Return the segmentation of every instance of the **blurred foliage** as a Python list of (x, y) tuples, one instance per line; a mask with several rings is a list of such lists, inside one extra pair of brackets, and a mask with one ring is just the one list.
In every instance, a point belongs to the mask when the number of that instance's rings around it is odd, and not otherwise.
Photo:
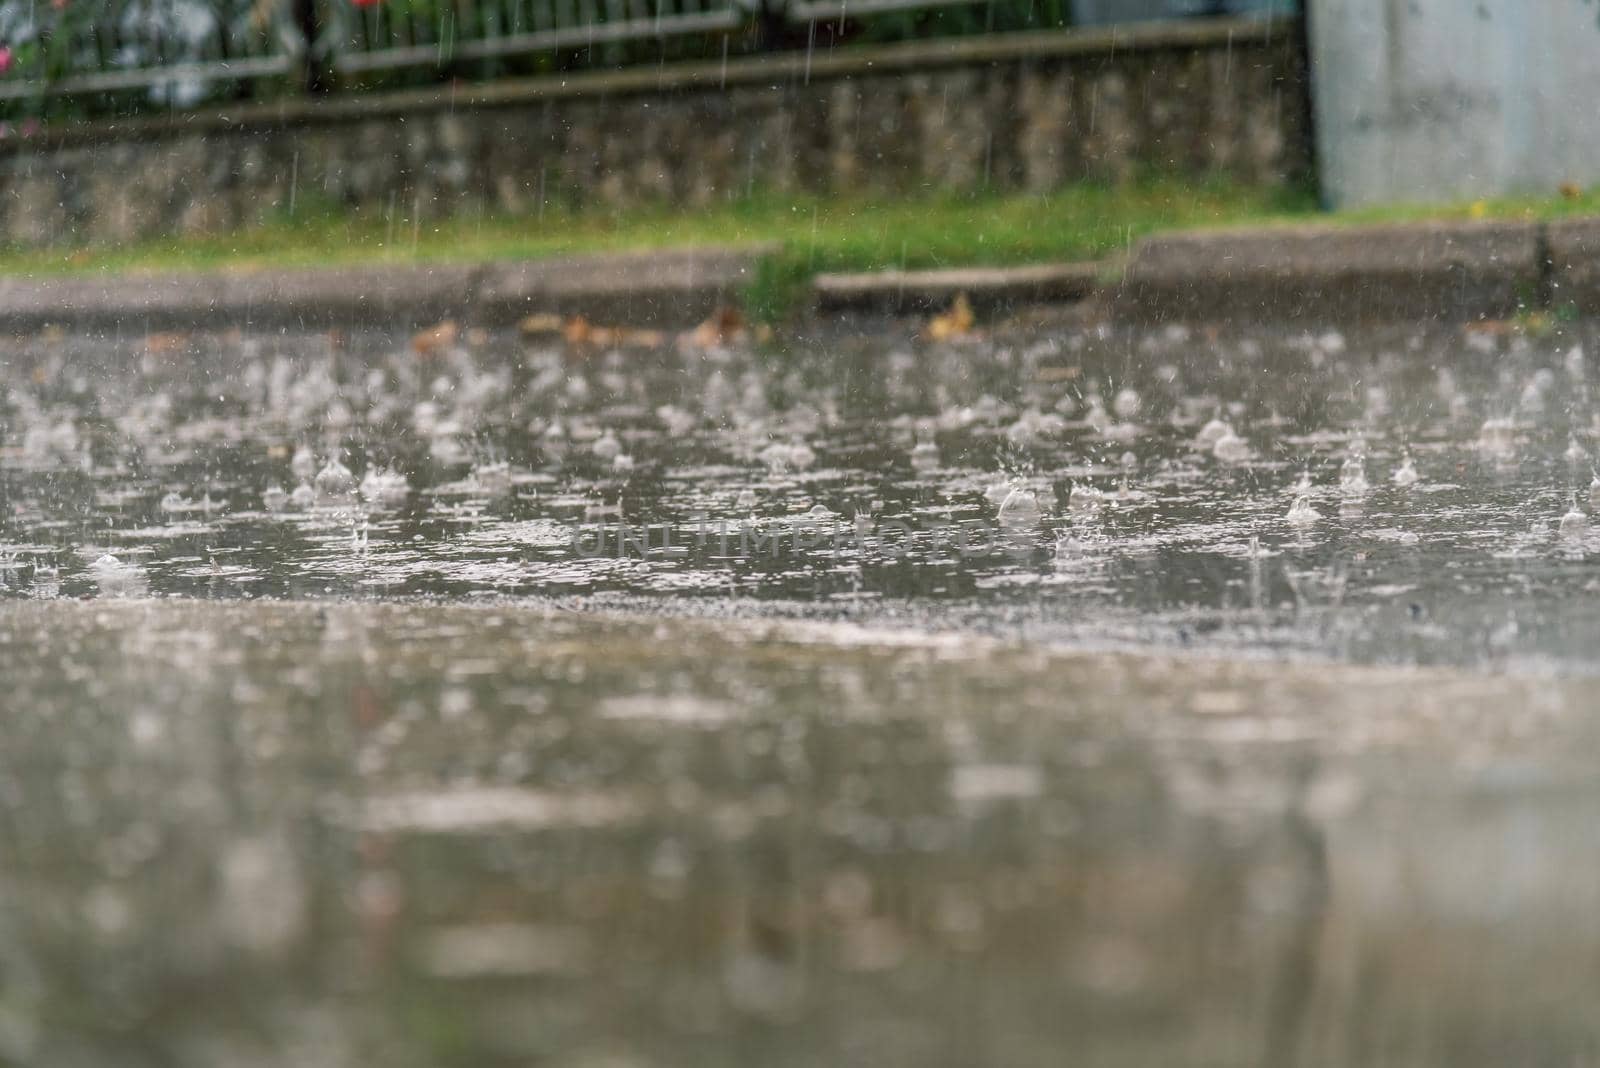
[(861, 22), (853, 39), (870, 42), (887, 42), (918, 38), (1062, 28), (1071, 24), (1071, 0), (994, 0), (981, 4), (964, 4), (913, 11), (881, 14)]
[[(281, 54), (285, 42), (283, 20), (287, 0), (0, 0), (0, 87), (52, 85), (74, 77), (211, 62), (218, 63)], [(0, 100), (0, 118), (10, 121), (3, 134), (20, 136), (28, 119), (54, 119), (184, 108), (250, 91), (251, 85), (232, 78), (204, 80), (179, 73), (174, 77), (153, 80), (148, 86), (61, 95), (36, 92)]]

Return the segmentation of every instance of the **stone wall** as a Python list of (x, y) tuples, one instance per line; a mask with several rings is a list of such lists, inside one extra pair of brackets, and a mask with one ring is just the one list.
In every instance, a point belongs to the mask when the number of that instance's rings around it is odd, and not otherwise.
[(11, 244), (113, 243), (155, 235), (217, 232), (279, 216), (295, 205), (337, 203), (402, 223), (450, 212), (534, 213), (542, 203), (593, 209), (659, 203), (705, 205), (758, 191), (873, 194), (994, 188), (1044, 191), (1079, 178), (1126, 180), (1141, 169), (1226, 174), (1254, 184), (1301, 179), (1309, 168), (1308, 108), (1301, 51), (1293, 23), (1216, 19), (1184, 23), (961, 39), (536, 79), (429, 90), (238, 106), (175, 116), (89, 124), (46, 132), (0, 156), (0, 230)]

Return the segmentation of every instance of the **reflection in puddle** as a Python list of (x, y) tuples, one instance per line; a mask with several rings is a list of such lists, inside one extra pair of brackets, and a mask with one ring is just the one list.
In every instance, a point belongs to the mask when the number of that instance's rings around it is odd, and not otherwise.
[(113, 600), (10, 603), (0, 614), (8, 741), (0, 755), (0, 961), (0, 1054), (13, 1063), (112, 1065), (563, 1064), (696, 1065), (1059, 1065), (1066, 1050), (1127, 1064), (1578, 1063), (1600, 1038), (1593, 1012), (1600, 906), (1594, 753), (1600, 736), (1584, 680), (1055, 653), (1033, 646), (816, 624), (746, 628), (480, 607)]

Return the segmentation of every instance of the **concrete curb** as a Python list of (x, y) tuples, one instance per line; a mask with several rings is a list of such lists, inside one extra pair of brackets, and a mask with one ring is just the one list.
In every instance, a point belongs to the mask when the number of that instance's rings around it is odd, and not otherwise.
[(703, 321), (720, 306), (739, 304), (761, 258), (780, 251), (775, 244), (734, 248), (684, 249), (495, 264), (484, 267), (476, 288), (473, 320), (488, 325), (506, 325), (530, 314), (582, 315), (597, 322), (663, 328), (689, 326)]
[(1286, 322), (1407, 320), (1456, 322), (1477, 319), (1501, 319), (1533, 310), (1600, 316), (1600, 218), (1586, 217), (1548, 221), (1436, 221), (1356, 227), (1325, 225), (1155, 235), (1136, 245), (1122, 283), (1105, 294), (1115, 319), (1133, 323), (1238, 319)]
[(1542, 227), (1534, 223), (1478, 222), (1433, 222), (1365, 227), (1321, 226), (1158, 235), (1138, 243), (1110, 303), (1115, 318), (1143, 323), (1183, 320), (1303, 321), (1448, 320), (1507, 317), (1542, 304), (1547, 266)]
[(185, 327), (323, 328), (335, 326), (372, 326), (410, 330), (456, 316), (481, 325), (509, 325), (529, 314), (585, 315), (595, 320), (644, 327), (677, 328), (700, 323), (720, 305), (737, 303), (769, 246), (584, 255), (526, 262), (313, 268), (271, 271), (83, 276), (0, 277), (0, 331), (18, 332), (50, 325), (135, 332)]
[(1009, 268), (986, 268), (916, 271), (895, 270), (855, 274), (820, 274), (813, 281), (817, 312), (849, 311), (894, 314), (914, 312), (923, 313), (947, 307), (958, 294), (964, 293), (977, 311), (992, 311), (1029, 304), (1079, 303), (1094, 295), (1106, 265), (1094, 263), (1068, 263)]
[(1306, 323), (1504, 319), (1527, 311), (1548, 310), (1600, 316), (1600, 217), (1549, 222), (1442, 221), (1364, 226), (1324, 224), (1180, 232), (1140, 240), (1125, 263), (1066, 264), (1006, 269), (933, 271), (818, 276), (814, 283), (817, 311), (924, 312), (945, 307), (962, 291), (978, 309), (999, 310), (1030, 304), (1076, 303), (1132, 325), (1224, 321)]
[(1552, 307), (1568, 308), (1581, 315), (1600, 315), (1600, 218), (1575, 218), (1552, 222), (1544, 229), (1544, 243), (1549, 270), (1547, 293)]
[[(814, 313), (923, 314), (944, 308), (963, 292), (977, 309), (992, 313), (1033, 305), (1071, 305), (1130, 324), (1239, 320), (1252, 322), (1451, 321), (1505, 317), (1540, 309), (1600, 316), (1600, 217), (1546, 223), (1457, 221), (1358, 227), (1327, 225), (1190, 232), (1152, 236), (1138, 243), (1126, 263), (1047, 264), (1022, 267), (818, 275), (813, 281)], [(509, 325), (530, 314), (582, 315), (601, 323), (670, 329), (694, 325), (723, 305), (737, 304), (764, 257), (779, 251), (775, 245), (613, 253), (473, 265), (440, 264), (185, 274), (0, 278), (0, 331), (20, 332), (48, 325), (141, 332), (178, 327), (296, 327), (369, 326), (408, 330), (452, 317), (487, 326)]]

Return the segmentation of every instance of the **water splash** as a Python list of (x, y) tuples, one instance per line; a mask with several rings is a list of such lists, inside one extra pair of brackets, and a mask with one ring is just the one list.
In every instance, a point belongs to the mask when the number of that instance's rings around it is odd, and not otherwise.
[(1293, 527), (1300, 528), (1308, 528), (1321, 520), (1322, 516), (1311, 503), (1309, 496), (1301, 495), (1296, 497), (1285, 517), (1288, 524)]

